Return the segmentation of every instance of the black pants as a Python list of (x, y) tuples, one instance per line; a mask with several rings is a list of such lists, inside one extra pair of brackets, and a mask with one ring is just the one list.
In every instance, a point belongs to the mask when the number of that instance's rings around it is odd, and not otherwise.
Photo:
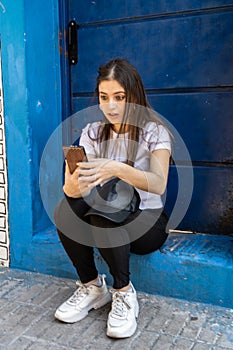
[[(96, 229), (103, 228), (105, 233), (109, 235), (111, 241), (111, 232), (117, 232), (117, 242), (111, 246), (97, 246), (101, 255), (108, 265), (109, 269), (114, 281), (113, 288), (118, 289), (123, 288), (129, 284), (130, 276), (129, 265), (130, 253), (142, 255), (150, 253), (160, 248), (166, 240), (168, 235), (165, 231), (166, 225), (168, 220), (166, 214), (161, 209), (150, 209), (141, 211), (131, 214), (126, 223), (123, 225), (116, 224), (109, 220), (98, 216), (92, 216), (85, 218), (85, 214), (89, 208), (88, 204), (82, 199), (75, 199), (67, 197), (58, 205), (55, 211), (55, 221), (61, 242), (66, 252), (74, 265), (82, 283), (87, 283), (98, 276), (98, 272), (95, 265), (94, 254), (94, 245), (85, 242), (82, 238), (91, 235), (96, 238)], [(67, 211), (67, 207), (71, 207), (73, 212), (87, 224), (84, 228), (80, 225), (76, 227), (77, 235), (69, 234), (66, 223), (70, 223), (70, 211)], [(118, 237), (124, 237), (122, 246)]]

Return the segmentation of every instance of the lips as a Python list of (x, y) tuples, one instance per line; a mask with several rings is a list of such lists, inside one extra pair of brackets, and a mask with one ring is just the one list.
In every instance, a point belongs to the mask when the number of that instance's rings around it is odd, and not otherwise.
[(119, 114), (115, 113), (108, 113), (108, 116), (111, 117), (115, 117), (115, 118), (119, 116)]

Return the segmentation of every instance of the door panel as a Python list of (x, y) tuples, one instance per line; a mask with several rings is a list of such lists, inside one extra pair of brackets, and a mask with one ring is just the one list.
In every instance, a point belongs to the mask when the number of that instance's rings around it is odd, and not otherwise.
[[(194, 232), (200, 232), (200, 226), (201, 228), (201, 232), (207, 232), (214, 234), (228, 235), (232, 234), (233, 221), (232, 208), (232, 197), (233, 191), (232, 172), (232, 168), (211, 167), (203, 166), (194, 166), (194, 184), (193, 193), (189, 207), (185, 216), (180, 226), (183, 230), (190, 230)], [(177, 172), (175, 167), (171, 166), (170, 170), (167, 195), (165, 207), (169, 215), (170, 214), (174, 206), (176, 198), (178, 185), (177, 180)], [(177, 166), (178, 170), (183, 170), (181, 166)], [(184, 194), (184, 201), (185, 199), (185, 192)]]
[[(98, 67), (113, 57), (124, 57), (130, 60), (138, 69), (142, 77), (148, 97), (153, 107), (175, 127), (183, 139), (189, 151), (194, 167), (194, 191), (188, 211), (178, 228), (198, 232), (229, 234), (233, 232), (232, 218), (233, 214), (233, 178), (232, 174), (233, 152), (232, 142), (233, 78), (233, 1), (186, 1), (182, 0), (168, 1), (143, 1), (119, 0), (112, 2), (110, 7), (108, 0), (90, 1), (81, 1), (69, 0), (69, 20), (75, 19), (79, 26), (78, 33), (79, 45), (78, 64), (71, 67), (72, 114), (93, 104), (92, 99)], [(167, 195), (166, 208), (171, 213), (177, 196), (178, 186), (176, 175), (178, 167), (171, 166)], [(73, 139), (77, 139), (87, 119), (79, 118), (72, 120)], [(179, 163), (179, 167), (185, 167), (185, 160), (177, 154), (176, 159)], [(99, 116), (93, 115), (93, 120)]]
[(142, 76), (146, 89), (201, 88), (232, 85), (233, 77), (233, 66), (232, 62), (233, 54), (233, 12), (215, 14), (172, 18), (150, 21), (132, 22), (125, 24), (120, 23), (114, 24), (80, 27), (78, 32), (79, 38), (79, 64), (73, 68), (73, 86), (74, 92), (93, 92), (97, 68), (100, 62), (107, 62), (109, 58), (118, 56), (127, 57), (138, 69)]
[[(229, 130), (233, 120), (232, 111), (233, 92), (224, 92), (214, 93), (208, 92), (200, 93), (182, 93), (164, 94), (160, 93), (156, 94), (148, 94), (149, 102), (153, 105), (157, 112), (167, 119), (178, 130), (188, 149), (193, 162), (231, 163), (233, 160), (232, 134)], [(74, 110), (77, 111), (90, 106), (92, 101), (92, 97), (79, 97), (73, 99), (74, 106)], [(79, 129), (78, 118), (73, 126), (73, 130)], [(178, 154), (176, 160), (184, 161)]]
[(154, 17), (157, 16), (182, 16), (187, 12), (189, 13), (193, 11), (211, 12), (218, 11), (218, 13), (220, 8), (223, 9), (232, 4), (232, 0), (197, 0), (193, 1), (187, 0), (177, 0), (173, 1), (169, 0), (139, 0), (135, 1), (129, 0), (118, 0), (112, 1), (110, 6), (109, 0), (94, 1), (90, 0), (70, 0), (70, 14), (71, 18), (76, 18), (81, 24), (88, 24), (97, 22), (119, 20), (126, 20), (130, 18), (134, 18), (140, 16)]

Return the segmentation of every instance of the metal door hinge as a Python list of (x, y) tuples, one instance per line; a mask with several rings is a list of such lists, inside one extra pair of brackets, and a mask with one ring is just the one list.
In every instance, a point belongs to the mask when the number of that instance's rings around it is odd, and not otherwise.
[(76, 65), (78, 61), (78, 32), (77, 34), (78, 26), (76, 22), (76, 21), (73, 20), (69, 22), (68, 27), (68, 50), (69, 64), (72, 65)]

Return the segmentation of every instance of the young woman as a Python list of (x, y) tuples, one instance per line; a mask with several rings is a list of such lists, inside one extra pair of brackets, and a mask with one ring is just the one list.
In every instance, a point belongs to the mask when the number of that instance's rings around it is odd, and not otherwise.
[[(96, 91), (103, 117), (101, 121), (89, 124), (83, 129), (79, 144), (84, 146), (87, 154), (88, 161), (78, 163), (76, 171), (71, 175), (66, 165), (64, 189), (65, 198), (57, 207), (55, 213), (55, 219), (60, 239), (79, 276), (78, 288), (71, 297), (56, 310), (55, 317), (59, 320), (65, 322), (77, 322), (84, 318), (92, 308), (99, 308), (112, 300), (111, 310), (108, 316), (107, 325), (107, 336), (117, 338), (124, 338), (132, 336), (136, 330), (139, 307), (135, 290), (130, 278), (129, 264), (130, 253), (143, 254), (148, 254), (160, 248), (167, 238), (166, 228), (167, 218), (163, 210), (161, 196), (166, 189), (171, 149), (170, 134), (166, 127), (151, 108), (147, 100), (141, 78), (134, 66), (124, 59), (116, 58), (99, 68)], [(139, 198), (139, 206), (122, 221), (111, 217), (107, 215), (99, 215), (97, 210), (92, 210), (89, 199), (94, 190), (116, 178), (132, 187)], [(111, 274), (113, 278), (113, 289), (109, 292), (105, 282), (104, 275), (99, 275), (95, 265), (93, 250), (96, 245), (101, 255), (108, 265)], [(65, 222), (69, 221), (68, 217), (67, 203), (74, 213), (86, 224), (85, 228), (77, 224), (77, 237), (73, 238), (67, 235)], [(79, 236), (94, 237), (92, 244), (84, 244)], [(108, 239), (101, 241), (96, 235), (97, 229), (102, 229), (100, 236)], [(111, 236), (111, 232), (117, 232), (117, 234)]]

